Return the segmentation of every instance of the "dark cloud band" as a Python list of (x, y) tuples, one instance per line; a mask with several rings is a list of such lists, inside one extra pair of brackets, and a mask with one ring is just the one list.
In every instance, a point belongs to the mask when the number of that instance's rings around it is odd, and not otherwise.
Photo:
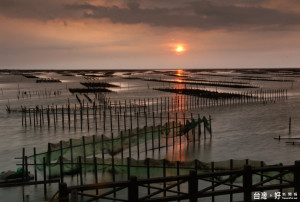
[[(112, 23), (135, 24), (147, 24), (152, 26), (197, 28), (203, 30), (225, 29), (229, 30), (234, 29), (280, 29), (284, 27), (291, 27), (300, 24), (300, 14), (283, 12), (278, 9), (274, 9), (262, 7), (260, 3), (269, 1), (265, 0), (258, 1), (256, 0), (251, 1), (231, 0), (226, 1), (216, 0), (209, 1), (205, 0), (192, 1), (188, 0), (184, 1), (171, 0), (161, 0), (162, 3), (156, 0), (140, 1), (129, 0), (125, 6), (119, 6), (93, 5), (84, 0), (77, 1), (75, 0), (52, 0), (51, 3), (45, 2), (42, 4), (37, 0), (28, 0), (25, 4), (23, 0), (1, 0), (0, 9), (1, 14), (9, 17), (28, 18), (33, 18), (42, 20), (46, 20), (55, 18), (62, 19), (78, 19), (82, 18), (109, 19)], [(246, 4), (245, 2), (252, 2)]]

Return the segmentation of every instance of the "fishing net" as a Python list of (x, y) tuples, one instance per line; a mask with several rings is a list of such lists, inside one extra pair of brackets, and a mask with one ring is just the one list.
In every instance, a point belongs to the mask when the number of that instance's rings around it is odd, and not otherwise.
[[(35, 158), (37, 162), (43, 162), (43, 158), (45, 158), (48, 164), (59, 159), (60, 155), (65, 159), (75, 159), (80, 156), (87, 157), (92, 155), (94, 156), (100, 154), (107, 154), (111, 156), (118, 154), (127, 149), (131, 149), (133, 147), (151, 140), (153, 141), (159, 139), (159, 140), (164, 139), (171, 137), (175, 137), (184, 135), (188, 137), (188, 133), (192, 130), (194, 134), (196, 126), (200, 127), (203, 122), (205, 130), (210, 131), (210, 123), (205, 117), (197, 119), (191, 119), (191, 121), (187, 120), (185, 124), (178, 123), (172, 122), (162, 125), (132, 129), (132, 130), (121, 131), (117, 136), (110, 138), (104, 135), (83, 136), (82, 138), (78, 139), (71, 139), (68, 141), (61, 141), (55, 144), (49, 143), (47, 152), (41, 153), (28, 157), (29, 160), (33, 160)], [(160, 147), (161, 145), (157, 146)]]

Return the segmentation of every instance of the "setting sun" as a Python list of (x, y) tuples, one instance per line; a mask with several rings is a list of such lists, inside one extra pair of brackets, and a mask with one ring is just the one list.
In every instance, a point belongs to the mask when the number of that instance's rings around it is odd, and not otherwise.
[(182, 46), (177, 46), (176, 51), (177, 52), (183, 52), (184, 50)]
[(178, 42), (176, 43), (172, 43), (168, 44), (169, 48), (170, 48), (169, 50), (177, 55), (181, 55), (187, 52), (188, 51), (188, 47), (187, 44), (186, 44), (182, 42)]

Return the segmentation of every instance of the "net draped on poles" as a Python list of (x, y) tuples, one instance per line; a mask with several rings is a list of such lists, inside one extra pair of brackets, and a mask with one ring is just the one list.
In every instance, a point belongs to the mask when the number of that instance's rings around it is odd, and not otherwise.
[[(119, 134), (112, 138), (102, 135), (84, 136), (78, 139), (71, 139), (68, 141), (61, 141), (58, 143), (49, 143), (47, 152), (37, 154), (28, 157), (29, 162), (34, 160), (39, 163), (33, 164), (37, 170), (43, 172), (46, 168), (49, 177), (55, 177), (63, 175), (76, 174), (80, 172), (92, 172), (99, 171), (113, 173), (115, 175), (133, 173), (140, 178), (147, 178), (148, 171), (152, 177), (160, 177), (166, 168), (168, 176), (184, 175), (188, 174), (191, 169), (195, 170), (199, 173), (218, 171), (243, 169), (244, 165), (249, 165), (255, 168), (264, 167), (268, 166), (264, 162), (251, 160), (228, 160), (211, 163), (203, 162), (198, 160), (188, 161), (171, 161), (159, 159), (152, 159), (148, 158), (143, 160), (137, 160), (130, 157), (124, 159), (114, 156), (137, 145), (142, 145), (146, 142), (153, 140), (161, 140), (161, 143), (166, 142), (161, 139), (184, 136), (189, 140), (189, 131), (193, 130), (192, 136), (195, 137), (195, 128), (199, 125), (198, 134), (200, 135), (201, 122), (204, 126), (204, 130), (211, 132), (211, 122), (204, 117), (202, 118), (187, 120), (185, 124), (171, 122), (161, 125), (136, 128), (132, 130), (120, 131)], [(287, 174), (282, 177), (287, 180), (293, 179), (293, 174)], [(261, 180), (261, 176), (258, 175), (253, 178), (254, 182)], [(264, 172), (265, 175), (276, 175), (276, 172)], [(242, 182), (242, 177), (238, 177), (233, 181), (238, 182)], [(98, 156), (102, 153), (102, 159)], [(275, 182), (277, 180), (273, 180), (269, 183)], [(147, 149), (157, 149), (153, 147)], [(224, 176), (217, 180), (227, 177)], [(44, 158), (45, 164), (42, 163)]]
[[(44, 157), (48, 164), (59, 159), (60, 155), (65, 159), (71, 160), (72, 159), (76, 159), (80, 156), (85, 157), (85, 158), (93, 155), (103, 154), (107, 154), (113, 156), (120, 153), (125, 150), (138, 145), (139, 144), (143, 144), (147, 141), (169, 138), (186, 135), (187, 139), (189, 131), (194, 131), (197, 126), (202, 126), (199, 124), (203, 123), (205, 130), (210, 131), (210, 122), (204, 117), (202, 118), (187, 120), (185, 124), (173, 122), (166, 123), (162, 125), (144, 127), (142, 128), (137, 128), (130, 130), (122, 131), (112, 139), (104, 135), (83, 136), (82, 138), (76, 139), (71, 139), (68, 141), (62, 141), (58, 143), (49, 143), (47, 152), (41, 153), (34, 155), (28, 157), (29, 160), (33, 160), (35, 158), (37, 162), (42, 162)], [(150, 149), (156, 149), (154, 148), (147, 148)]]

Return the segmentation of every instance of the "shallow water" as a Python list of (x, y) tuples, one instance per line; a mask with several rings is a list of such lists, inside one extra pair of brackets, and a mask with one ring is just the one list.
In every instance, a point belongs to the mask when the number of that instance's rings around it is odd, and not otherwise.
[[(279, 141), (272, 138), (282, 136), (296, 137), (300, 135), (300, 90), (299, 77), (293, 77), (294, 82), (284, 82), (233, 80), (231, 76), (250, 75), (233, 71), (223, 72), (213, 72), (207, 71), (207, 76), (189, 72), (184, 73), (192, 78), (199, 79), (203, 78), (214, 80), (248, 82), (253, 85), (266, 89), (288, 89), (288, 100), (279, 100), (274, 103), (253, 103), (208, 107), (200, 109), (187, 110), (179, 112), (181, 119), (183, 113), (190, 114), (212, 115), (212, 126), (213, 134), (211, 139), (202, 140), (195, 147), (183, 141), (181, 150), (168, 150), (162, 149), (161, 152), (148, 153), (147, 157), (183, 161), (198, 159), (205, 162), (233, 159), (247, 159), (264, 161), (268, 164), (282, 163), (287, 164), (293, 164), (295, 160), (300, 160), (300, 145), (287, 145), (284, 140)], [(22, 148), (25, 148), (27, 155), (31, 155), (34, 147), (40, 152), (46, 151), (48, 142), (54, 143), (71, 138), (94, 135), (96, 131), (92, 128), (88, 131), (85, 125), (82, 131), (78, 129), (63, 129), (60, 124), (55, 128), (22, 126), (21, 120), (21, 113), (15, 112), (8, 114), (5, 109), (7, 104), (14, 110), (20, 110), (20, 106), (33, 107), (37, 105), (65, 105), (69, 98), (70, 103), (76, 104), (77, 100), (68, 90), (69, 87), (82, 88), (79, 82), (87, 80), (82, 76), (64, 76), (57, 73), (41, 72), (38, 77), (61, 79), (63, 83), (44, 83), (36, 84), (34, 79), (29, 79), (19, 75), (0, 75), (0, 124), (1, 132), (0, 155), (1, 163), (0, 170), (16, 170), (17, 165), (20, 161), (13, 158), (22, 156)], [(115, 77), (96, 77), (97, 81), (103, 81), (118, 85), (121, 88), (109, 88), (114, 91), (106, 95), (113, 101), (148, 99), (164, 97), (175, 97), (175, 94), (158, 91), (151, 89), (159, 87), (189, 87), (216, 90), (224, 92), (238, 92), (244, 90), (229, 88), (175, 84), (120, 78), (126, 76), (126, 72), (117, 72)], [(0, 188), (0, 198), (6, 201), (43, 201), (42, 186), (30, 186), (24, 188), (24, 199), (22, 187), (12, 188)], [(144, 73), (132, 72), (131, 77), (163, 79), (174, 79), (174, 77), (161, 74), (156, 72), (149, 71)], [(57, 185), (53, 184), (48, 191), (49, 197), (57, 191)], [(107, 181), (111, 178), (109, 174), (100, 175), (100, 181)], [(275, 78), (284, 78), (284, 76), (277, 77), (272, 74), (249, 74), (255, 76), (271, 76)], [(292, 118), (292, 130), (290, 135), (288, 129), (289, 116)], [(84, 182), (93, 183), (92, 178), (88, 173)], [(146, 158), (143, 151), (140, 155), (140, 159)], [(60, 94), (55, 96), (53, 92), (59, 90)], [(144, 120), (140, 119), (140, 126), (144, 125)], [(116, 131), (116, 125), (114, 125), (112, 133)], [(126, 179), (121, 174), (118, 179)], [(102, 134), (102, 128), (96, 132)], [(220, 77), (209, 75), (211, 74), (220, 75)], [(246, 89), (250, 92), (257, 89)], [(77, 183), (67, 179), (72, 184)], [(51, 94), (46, 96), (46, 92)], [(133, 126), (136, 127), (135, 120)]]

